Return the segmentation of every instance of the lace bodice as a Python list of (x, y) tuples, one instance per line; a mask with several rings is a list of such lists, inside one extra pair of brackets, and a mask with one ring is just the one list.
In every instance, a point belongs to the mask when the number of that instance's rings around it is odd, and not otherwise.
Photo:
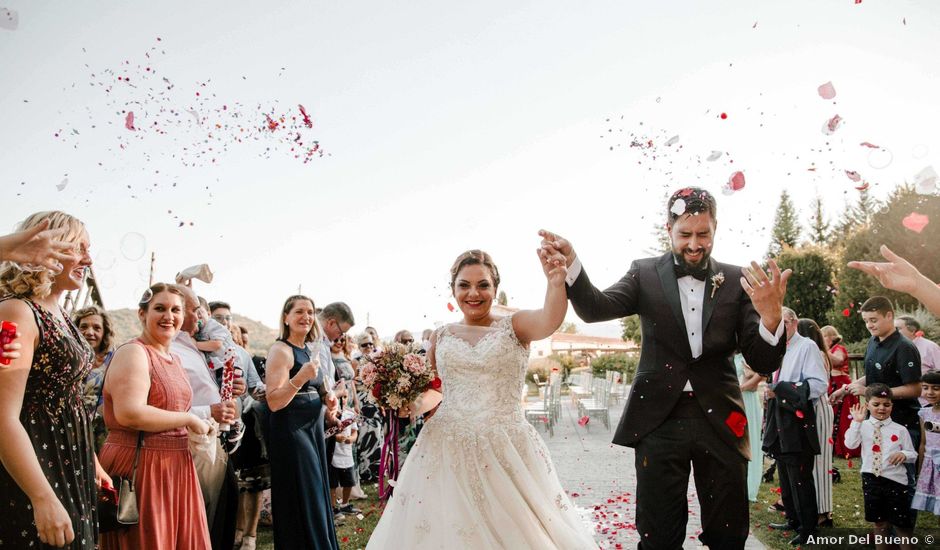
[(511, 316), (499, 320), (491, 327), (481, 328), (452, 325), (445, 326), (439, 333), (435, 353), (436, 366), (443, 385), (443, 401), (435, 417), (467, 426), (485, 430), (501, 419), (525, 421), (522, 404), (525, 373), (529, 351), (517, 339), (512, 326)]

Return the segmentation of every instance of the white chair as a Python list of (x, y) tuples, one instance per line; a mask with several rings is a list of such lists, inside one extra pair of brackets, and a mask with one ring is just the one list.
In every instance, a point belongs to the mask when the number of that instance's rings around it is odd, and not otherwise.
[(540, 390), (542, 396), (539, 402), (527, 403), (525, 411), (526, 419), (536, 427), (540, 424), (544, 425), (552, 438), (554, 434), (554, 418), (551, 411), (550, 401), (551, 397), (551, 385), (544, 383)]
[(579, 401), (578, 406), (579, 412), (581, 416), (587, 416), (590, 418), (599, 417), (602, 421), (607, 429), (610, 430), (609, 400), (610, 386), (606, 380), (597, 380), (594, 384), (594, 394), (592, 398)]
[(569, 386), (569, 394), (571, 395), (572, 401), (576, 404), (582, 399), (590, 397), (593, 392), (592, 384), (593, 382), (593, 375), (589, 370), (580, 374), (580, 379), (579, 384)]

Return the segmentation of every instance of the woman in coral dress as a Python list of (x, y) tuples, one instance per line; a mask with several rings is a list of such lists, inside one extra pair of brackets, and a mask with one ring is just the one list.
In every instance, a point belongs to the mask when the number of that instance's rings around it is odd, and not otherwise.
[(135, 488), (140, 518), (137, 525), (101, 535), (101, 549), (142, 550), (201, 550), (211, 548), (204, 502), (189, 449), (188, 432), (206, 434), (209, 428), (205, 421), (188, 412), (191, 405), (192, 392), (178, 357), (169, 353), (169, 346), (181, 327), (184, 316), (182, 292), (173, 287), (161, 283), (149, 288), (139, 305), (139, 317), (144, 328), (140, 337), (124, 345), (115, 352), (104, 382), (104, 417), (109, 433), (100, 456), (101, 465), (112, 475), (131, 477), (139, 433), (144, 432), (137, 467)]

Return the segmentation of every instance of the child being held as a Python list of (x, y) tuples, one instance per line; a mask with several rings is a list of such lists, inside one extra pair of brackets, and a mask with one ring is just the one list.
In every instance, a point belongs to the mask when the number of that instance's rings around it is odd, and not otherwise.
[(940, 371), (929, 371), (922, 376), (922, 397), (928, 405), (918, 411), (920, 417), (921, 437), (919, 456), (921, 467), (912, 504), (913, 509), (931, 512), (935, 515), (940, 515), (940, 463), (940, 433), (926, 428), (940, 429)]
[[(912, 537), (916, 516), (911, 510), (913, 491), (908, 484), (908, 475), (904, 462), (914, 463), (917, 457), (907, 428), (891, 420), (892, 400), (892, 391), (886, 384), (876, 383), (868, 386), (865, 393), (866, 404), (857, 403), (851, 410), (853, 420), (845, 435), (845, 443), (848, 448), (861, 447), (862, 464), (861, 469), (866, 521), (874, 523), (876, 536), (889, 537), (892, 525), (898, 536), (904, 538)], [(872, 415), (865, 421), (865, 409)], [(909, 544), (901, 544), (901, 548), (912, 548)]]
[(218, 373), (225, 362), (228, 349), (235, 350), (235, 344), (230, 331), (210, 316), (206, 308), (200, 306), (197, 311), (197, 331), (194, 337), (196, 347), (201, 351), (207, 354), (210, 369)]

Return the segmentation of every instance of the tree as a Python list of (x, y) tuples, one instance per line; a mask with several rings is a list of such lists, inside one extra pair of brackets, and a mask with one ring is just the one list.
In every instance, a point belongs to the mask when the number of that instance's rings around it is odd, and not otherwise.
[(838, 232), (843, 236), (847, 236), (857, 229), (868, 227), (871, 223), (875, 214), (882, 208), (878, 201), (872, 198), (867, 188), (860, 191), (856, 202), (851, 206), (846, 208), (845, 214), (837, 228)]
[(831, 231), (831, 224), (825, 218), (822, 199), (818, 194), (814, 199), (812, 207), (813, 211), (811, 216), (810, 237), (810, 241), (817, 246), (827, 246)]
[[(663, 254), (672, 250), (671, 238), (665, 223), (665, 217), (660, 215), (654, 215), (655, 221), (651, 232), (654, 239), (654, 246), (646, 250), (647, 255), (656, 256)], [(661, 204), (666, 205), (670, 197), (667, 192), (663, 197)]]
[[(913, 263), (925, 275), (932, 280), (940, 279), (940, 255), (935, 253), (935, 244), (940, 238), (940, 197), (932, 195), (919, 195), (908, 185), (902, 185), (896, 189), (881, 208), (872, 214), (869, 226), (858, 226), (846, 239), (837, 275), (839, 290), (835, 309), (830, 314), (830, 322), (838, 328), (848, 343), (868, 338), (868, 334), (857, 310), (865, 300), (874, 295), (885, 296), (900, 309), (916, 309), (917, 303), (910, 295), (884, 289), (875, 279), (857, 270), (846, 268), (846, 262), (853, 260), (882, 260), (879, 249), (884, 244)], [(913, 214), (925, 215), (930, 222), (918, 233), (903, 226), (903, 219)]]
[(825, 251), (819, 247), (808, 246), (798, 249), (786, 248), (777, 256), (776, 260), (781, 269), (792, 269), (793, 273), (788, 281), (785, 305), (794, 310), (799, 317), (810, 318), (824, 326), (827, 322), (827, 316), (834, 303), (834, 261), (828, 257)]
[(499, 305), (506, 306), (508, 305), (508, 298), (505, 292), (503, 291), (499, 291), (497, 301)]
[(783, 190), (781, 194), (780, 200), (775, 217), (774, 224), (772, 231), (771, 240), (767, 253), (768, 257), (775, 257), (786, 247), (795, 247), (799, 241), (801, 230), (800, 225), (796, 211), (787, 191)]
[(621, 324), (623, 328), (622, 335), (622, 339), (625, 341), (632, 341), (638, 345), (640, 345), (642, 337), (640, 321), (638, 315), (632, 315), (621, 319)]
[(569, 334), (577, 334), (578, 332), (577, 325), (573, 322), (563, 322), (558, 331), (559, 332)]

